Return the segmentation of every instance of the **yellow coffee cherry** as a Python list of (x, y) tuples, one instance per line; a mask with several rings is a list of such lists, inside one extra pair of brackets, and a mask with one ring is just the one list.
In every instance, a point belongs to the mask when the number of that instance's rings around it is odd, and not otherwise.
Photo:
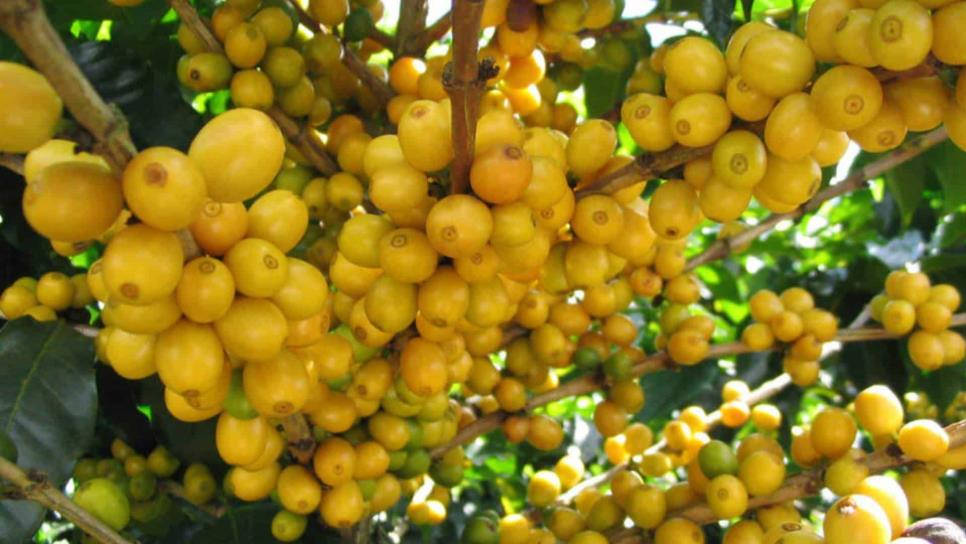
[(818, 414), (813, 421), (809, 435), (814, 449), (823, 456), (831, 459), (835, 459), (846, 453), (851, 447), (856, 434), (856, 425), (850, 414), (841, 408), (829, 407)]
[(945, 454), (949, 446), (949, 437), (946, 431), (935, 421), (927, 419), (920, 419), (904, 424), (898, 434), (898, 443), (904, 454), (912, 459), (925, 462), (934, 460)]

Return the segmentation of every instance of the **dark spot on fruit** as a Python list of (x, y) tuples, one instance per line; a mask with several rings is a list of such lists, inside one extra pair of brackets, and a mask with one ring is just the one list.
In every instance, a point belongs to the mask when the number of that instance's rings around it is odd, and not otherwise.
[(881, 39), (886, 42), (894, 42), (902, 38), (903, 30), (903, 23), (897, 16), (890, 16), (881, 22), (879, 30)]
[(161, 164), (155, 163), (151, 163), (144, 168), (144, 174), (146, 182), (150, 185), (155, 185), (164, 186), (166, 181), (167, 175), (166, 169)]

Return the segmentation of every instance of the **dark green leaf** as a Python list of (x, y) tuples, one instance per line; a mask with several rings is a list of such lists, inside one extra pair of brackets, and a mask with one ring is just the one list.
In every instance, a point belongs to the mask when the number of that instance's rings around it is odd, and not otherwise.
[(254, 504), (238, 506), (230, 509), (214, 524), (197, 533), (189, 543), (194, 544), (206, 544), (216, 542), (220, 544), (265, 544), (275, 542), (271, 535), (270, 527), (272, 518), (278, 512), (279, 507), (269, 502), (263, 502)]
[(712, 362), (706, 362), (698, 365), (674, 371), (663, 371), (646, 375), (641, 381), (645, 391), (647, 400), (644, 408), (635, 419), (645, 422), (655, 418), (665, 418), (676, 408), (682, 407), (702, 393), (710, 393), (710, 385), (718, 373), (718, 367)]
[(593, 117), (601, 117), (615, 107), (621, 99), (626, 83), (626, 78), (610, 70), (595, 67), (585, 70), (583, 81), (588, 118)]
[(911, 221), (915, 211), (922, 199), (927, 169), (923, 158), (917, 158), (902, 164), (884, 174), (886, 185), (898, 204), (901, 211), (904, 225), (908, 225)]
[(704, 0), (701, 11), (702, 19), (710, 35), (722, 48), (726, 45), (732, 29), (732, 16), (735, 10), (735, 0)]
[(935, 174), (943, 190), (944, 211), (950, 213), (966, 203), (966, 185), (963, 181), (962, 175), (966, 170), (966, 153), (949, 141), (942, 144), (928, 151), (925, 155), (926, 161)]
[[(94, 432), (96, 408), (92, 343), (62, 321), (39, 323), (29, 318), (21, 318), (7, 323), (0, 332), (0, 425), (16, 444), (19, 451), (19, 465), (44, 472), (55, 486), (63, 486), (72, 470), (75, 459), (83, 453)], [(3, 501), (0, 505), (0, 532), (5, 542), (21, 542), (34, 533), (42, 520), (42, 508), (34, 503)]]
[(961, 390), (966, 389), (966, 373), (961, 365), (941, 368), (935, 371), (922, 374), (917, 381), (921, 389), (925, 391), (931, 401), (938, 406), (941, 415)]

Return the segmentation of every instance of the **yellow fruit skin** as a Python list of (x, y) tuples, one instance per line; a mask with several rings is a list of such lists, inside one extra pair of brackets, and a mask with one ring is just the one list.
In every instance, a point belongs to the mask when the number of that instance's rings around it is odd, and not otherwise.
[(913, 517), (924, 518), (937, 514), (944, 509), (946, 496), (943, 486), (938, 478), (925, 469), (917, 468), (908, 472), (901, 477), (900, 484), (907, 498), (909, 506), (909, 512)]
[(855, 493), (871, 497), (881, 506), (890, 520), (892, 535), (901, 535), (908, 525), (909, 505), (906, 496), (901, 486), (896, 480), (884, 475), (873, 475), (862, 480), (854, 489)]
[(902, 425), (904, 414), (901, 402), (887, 386), (881, 385), (873, 385), (859, 393), (855, 400), (855, 411), (861, 425), (874, 436), (883, 435), (890, 435), (898, 430)]
[(37, 179), (43, 170), (52, 165), (63, 162), (84, 162), (101, 166), (106, 170), (111, 169), (102, 156), (84, 152), (76, 152), (76, 142), (60, 139), (52, 139), (30, 151), (24, 159), (24, 177), (27, 183), (31, 183)]
[(123, 198), (120, 185), (109, 171), (98, 165), (79, 162), (62, 162), (45, 168), (34, 182), (29, 184), (24, 191), (22, 202), (24, 215), (31, 227), (46, 238), (62, 242), (81, 242), (95, 238), (112, 226), (123, 208)]
[(25, 153), (43, 144), (53, 136), (62, 112), (62, 101), (56, 92), (43, 75), (26, 66), (10, 62), (0, 62), (0, 152), (15, 153)]
[(824, 520), (823, 525), (825, 540), (828, 544), (849, 544), (857, 542), (872, 544), (887, 544), (891, 539), (891, 527), (889, 519), (885, 512), (873, 499), (863, 495), (848, 495), (838, 500), (829, 510)]
[(134, 214), (144, 222), (156, 228), (171, 231), (186, 228), (195, 220), (204, 205), (207, 191), (204, 179), (199, 169), (186, 155), (175, 149), (166, 147), (154, 147), (142, 151), (128, 163), (121, 178), (126, 202)]
[(113, 301), (137, 305), (151, 304), (172, 294), (176, 288), (183, 271), (183, 250), (180, 242), (175, 234), (155, 229), (143, 224), (139, 224), (127, 227), (113, 237), (103, 255), (102, 266), (105, 283)]
[(900, 71), (913, 68), (922, 62), (928, 56), (933, 40), (933, 26), (929, 11), (914, 0), (895, 0), (886, 3), (876, 11), (871, 24), (871, 49), (873, 56), (878, 63), (889, 70)]
[(189, 155), (199, 167), (205, 179), (209, 196), (219, 202), (239, 202), (252, 197), (271, 183), (281, 166), (285, 151), (285, 142), (280, 130), (266, 114), (257, 110), (245, 108), (236, 108), (221, 114), (210, 121), (198, 132), (189, 149)]
[(908, 423), (899, 430), (898, 443), (904, 454), (915, 460), (926, 462), (936, 460), (947, 452), (949, 445), (949, 437), (946, 431), (939, 424), (932, 420), (920, 419)]

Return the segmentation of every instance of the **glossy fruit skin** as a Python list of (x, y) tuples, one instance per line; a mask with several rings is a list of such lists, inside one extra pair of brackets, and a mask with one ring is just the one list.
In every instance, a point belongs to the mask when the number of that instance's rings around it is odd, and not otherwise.
[(190, 146), (188, 154), (200, 168), (206, 182), (209, 197), (219, 202), (238, 202), (253, 197), (270, 183), (280, 168), (285, 151), (285, 144), (280, 130), (266, 114), (254, 109), (236, 108), (221, 114), (207, 123), (198, 133)]
[(712, 144), (725, 133), (730, 125), (732, 116), (725, 100), (718, 95), (709, 93), (695, 93), (680, 100), (672, 106), (669, 116), (673, 136), (678, 143), (691, 147), (699, 147)]
[(215, 440), (219, 455), (227, 463), (242, 466), (248, 465), (256, 461), (264, 451), (271, 429), (267, 420), (261, 417), (245, 420), (235, 418), (226, 412), (219, 416), (215, 433)]
[(901, 535), (908, 526), (909, 512), (909, 504), (901, 485), (894, 479), (884, 475), (873, 475), (862, 480), (854, 489), (855, 493), (870, 497), (878, 503), (890, 520), (892, 535)]
[(74, 494), (73, 499), (80, 507), (89, 512), (95, 517), (117, 531), (127, 526), (130, 520), (130, 504), (125, 494), (114, 481), (107, 478), (94, 478), (85, 482), (78, 487)]
[(277, 293), (286, 282), (288, 275), (288, 262), (282, 251), (269, 241), (257, 238), (246, 238), (233, 246), (224, 257), (224, 263), (231, 272), (237, 289), (243, 295), (262, 298), (270, 297)]
[(159, 336), (155, 348), (155, 361), (161, 378), (165, 385), (180, 394), (187, 396), (196, 396), (215, 387), (222, 375), (224, 359), (221, 344), (211, 326), (198, 324), (182, 319), (178, 324), (174, 325)]
[(138, 224), (126, 228), (114, 236), (105, 251), (101, 262), (105, 284), (113, 300), (129, 304), (143, 305), (155, 302), (172, 294), (180, 281), (183, 263), (183, 251), (181, 243), (175, 234), (158, 230), (143, 224)]
[(902, 425), (904, 414), (901, 402), (887, 386), (881, 385), (872, 385), (861, 392), (855, 398), (855, 411), (861, 425), (873, 435), (890, 435), (898, 431)]
[(928, 10), (913, 0), (893, 0), (877, 9), (871, 24), (871, 51), (876, 61), (885, 68), (897, 71), (910, 69), (921, 63), (928, 55), (933, 42), (933, 24)]
[(883, 102), (883, 93), (882, 86), (871, 72), (864, 68), (848, 65), (839, 65), (822, 74), (816, 81), (811, 90), (811, 95), (816, 112), (824, 125), (833, 130), (845, 131), (857, 129), (867, 124), (878, 114)]
[(898, 443), (904, 454), (915, 460), (926, 462), (935, 460), (945, 454), (949, 446), (949, 437), (946, 431), (939, 424), (932, 420), (922, 419), (912, 421), (906, 424), (899, 430)]
[(28, 184), (36, 180), (47, 167), (62, 162), (82, 162), (98, 165), (109, 171), (110, 167), (102, 156), (77, 150), (77, 142), (61, 139), (52, 139), (28, 152), (24, 160), (23, 171), (24, 178)]
[(77, 162), (62, 162), (46, 167), (36, 179), (25, 188), (22, 201), (24, 216), (36, 232), (50, 239), (65, 242), (81, 242), (96, 238), (114, 223), (121, 211), (123, 200), (120, 185), (108, 170), (96, 164)]
[(144, 222), (158, 229), (171, 231), (185, 228), (191, 224), (201, 211), (205, 201), (207, 189), (200, 170), (186, 155), (172, 148), (164, 147), (153, 147), (141, 151), (127, 165), (122, 176), (122, 183), (125, 199), (132, 212)]
[(924, 518), (937, 514), (944, 509), (946, 500), (945, 490), (938, 478), (926, 470), (920, 468), (911, 470), (900, 478), (900, 484), (908, 500), (910, 514), (915, 517)]
[(839, 408), (827, 408), (818, 415), (813, 422), (810, 434), (812, 444), (816, 451), (828, 458), (835, 459), (846, 453), (851, 446), (857, 431), (855, 423), (851, 415)]
[(213, 256), (222, 256), (236, 243), (244, 237), (247, 230), (248, 216), (244, 204), (240, 202), (232, 203), (223, 203), (208, 199), (205, 203), (201, 212), (189, 227), (193, 237), (204, 251)]
[(0, 152), (15, 153), (25, 153), (41, 145), (53, 137), (62, 112), (62, 102), (59, 96), (43, 75), (26, 66), (10, 62), (0, 62), (0, 131)]
[(887, 544), (891, 539), (891, 526), (888, 517), (882, 508), (872, 499), (863, 495), (848, 495), (838, 500), (829, 510), (823, 523), (825, 539), (830, 544), (844, 544), (852, 542), (866, 542), (878, 544)]
[(705, 536), (701, 528), (692, 521), (682, 518), (671, 518), (660, 525), (655, 534), (655, 544), (703, 544), (705, 541)]
[(248, 210), (248, 225), (247, 236), (266, 240), (272, 243), (284, 253), (288, 252), (297, 245), (305, 232), (308, 221), (308, 210), (303, 200), (289, 191), (283, 190), (275, 190), (264, 194), (254, 201)]
[(766, 95), (779, 98), (803, 89), (814, 73), (816, 60), (805, 42), (793, 34), (784, 31), (776, 30), (769, 32), (763, 32), (751, 38), (746, 45), (741, 57), (740, 68), (741, 77), (750, 85)]
[(229, 270), (221, 261), (207, 257), (199, 257), (186, 264), (176, 291), (176, 298), (179, 306), (188, 318), (199, 323), (210, 323), (222, 317), (228, 310), (234, 297), (235, 285), (234, 280)]
[(406, 109), (398, 125), (399, 142), (407, 161), (415, 168), (424, 172), (433, 172), (444, 168), (451, 162), (453, 155), (452, 146), (431, 145), (428, 143), (438, 138), (442, 141), (449, 141), (451, 132), (448, 112), (441, 105), (429, 100), (417, 100), (410, 104)]
[(230, 354), (247, 361), (269, 360), (281, 351), (287, 332), (287, 323), (284, 316), (277, 306), (267, 300), (243, 297), (236, 297), (226, 314), (214, 322), (214, 327), (226, 351)]

